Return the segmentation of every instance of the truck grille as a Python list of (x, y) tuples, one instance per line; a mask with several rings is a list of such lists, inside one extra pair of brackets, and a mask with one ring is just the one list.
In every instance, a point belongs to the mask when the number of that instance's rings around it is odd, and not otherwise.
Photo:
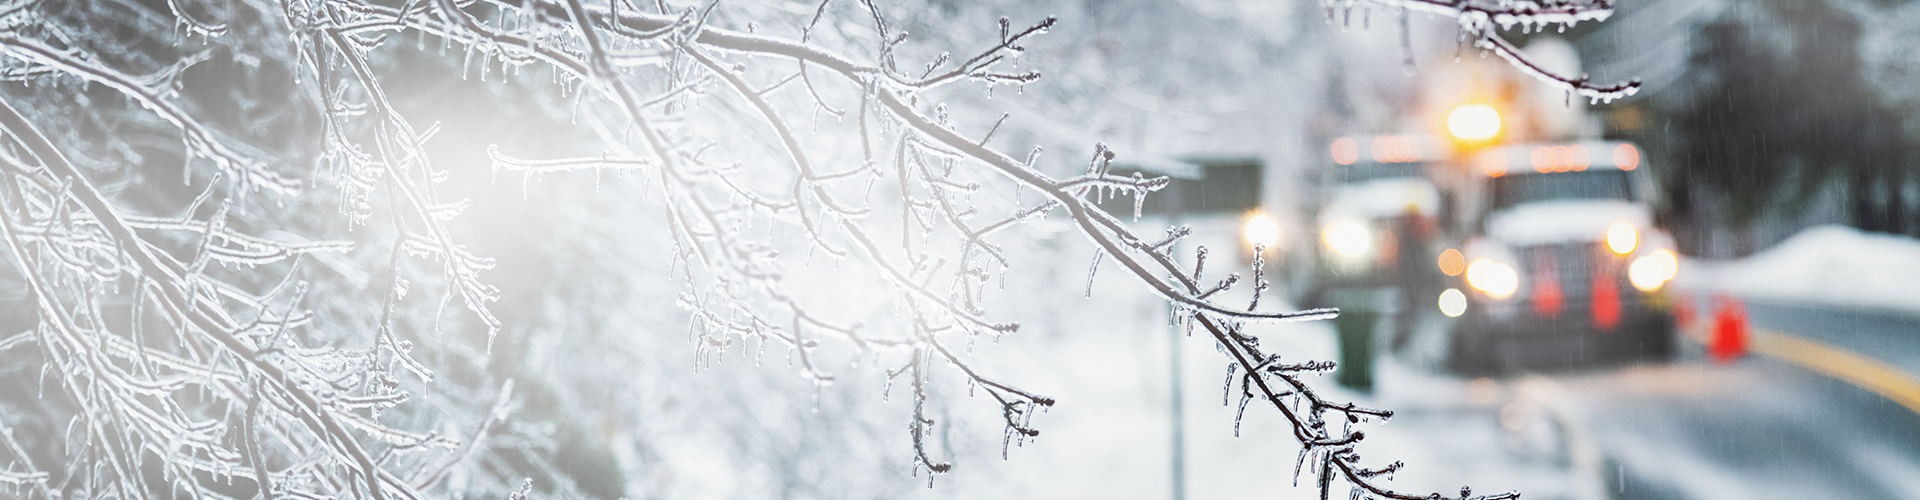
[(1596, 245), (1589, 243), (1569, 243), (1537, 245), (1523, 249), (1524, 269), (1530, 283), (1537, 285), (1547, 279), (1557, 280), (1559, 291), (1566, 299), (1577, 299), (1590, 297), (1593, 272), (1596, 258), (1605, 258), (1596, 253)]
[[(1596, 304), (1607, 304), (1607, 315), (1617, 320), (1620, 314), (1645, 309), (1644, 297), (1630, 286), (1625, 274), (1626, 262), (1598, 243), (1584, 242), (1537, 245), (1519, 248), (1528, 308), (1534, 315), (1572, 321), (1587, 322), (1594, 320)], [(1596, 300), (1594, 285), (1597, 271), (1612, 283), (1613, 295)]]

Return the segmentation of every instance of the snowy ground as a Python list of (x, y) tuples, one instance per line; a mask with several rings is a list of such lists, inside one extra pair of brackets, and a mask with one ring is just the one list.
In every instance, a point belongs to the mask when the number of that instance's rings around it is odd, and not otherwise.
[[(1176, 338), (1166, 319), (1166, 306), (1120, 272), (1108, 268), (1096, 277), (1094, 297), (1053, 312), (1058, 318), (1073, 318), (1055, 331), (1011, 336), (992, 349), (993, 372), (1061, 402), (1035, 421), (1044, 433), (1038, 441), (1013, 450), (1006, 462), (984, 454), (962, 455), (953, 472), (938, 479), (934, 488), (915, 495), (930, 498), (1172, 498), (1169, 340)], [(1358, 450), (1368, 467), (1403, 461), (1406, 467), (1388, 484), (1400, 493), (1458, 495), (1463, 484), (1482, 495), (1520, 489), (1528, 499), (1599, 499), (1599, 458), (1578, 428), (1582, 424), (1549, 381), (1537, 378), (1509, 381), (1463, 379), (1437, 370), (1438, 327), (1424, 332), (1406, 356), (1386, 359), (1377, 366), (1377, 392), (1363, 395), (1342, 389), (1328, 376), (1315, 382), (1322, 397), (1397, 411), (1388, 423), (1361, 424), (1368, 436)], [(1311, 474), (1300, 475), (1297, 487), (1294, 468), (1299, 448), (1281, 418), (1272, 408), (1249, 404), (1236, 438), (1234, 406), (1222, 405), (1226, 360), (1207, 338), (1179, 336), (1185, 405), (1186, 498), (1317, 498)], [(1330, 321), (1256, 326), (1263, 346), (1290, 359), (1335, 359), (1336, 345)], [(995, 435), (989, 419), (973, 418), (951, 435), (962, 441), (983, 441)], [(1269, 299), (1262, 307), (1292, 307)]]
[[(1171, 498), (1170, 410), (1168, 340), (1174, 336), (1164, 321), (1164, 304), (1142, 294), (1122, 298), (1123, 287), (1109, 287), (1111, 294), (1088, 301), (1125, 314), (1095, 314), (1100, 323), (1084, 325), (1091, 334), (1056, 336), (1046, 350), (1053, 362), (1031, 372), (1006, 374), (1044, 393), (1061, 397), (1061, 404), (1039, 419), (1044, 433), (1040, 441), (1012, 451), (1009, 461), (971, 459), (937, 482), (929, 497), (1084, 498)], [(1379, 390), (1370, 395), (1343, 390), (1326, 377), (1318, 386), (1323, 397), (1395, 410), (1399, 414), (1386, 424), (1374, 424), (1359, 452), (1373, 467), (1402, 460), (1407, 466), (1390, 484), (1403, 493), (1456, 495), (1464, 484), (1484, 494), (1519, 489), (1530, 499), (1597, 498), (1579, 493), (1596, 485), (1576, 465), (1598, 465), (1594, 455), (1565, 437), (1568, 418), (1538, 381), (1466, 380), (1437, 372), (1417, 361), (1391, 359), (1379, 366)], [(1233, 407), (1222, 404), (1225, 360), (1205, 338), (1181, 338), (1186, 417), (1187, 498), (1313, 498), (1311, 473), (1295, 484), (1294, 464), (1299, 447), (1273, 409), (1250, 404), (1235, 438)], [(1334, 359), (1336, 347), (1329, 322), (1272, 325), (1261, 332), (1262, 344), (1295, 359)]]
[[(1344, 391), (1326, 378), (1319, 387), (1325, 397), (1395, 410), (1398, 416), (1369, 430), (1360, 454), (1375, 465), (1401, 460), (1407, 465), (1391, 484), (1403, 493), (1456, 495), (1463, 484), (1482, 494), (1519, 489), (1529, 499), (1600, 499), (1621, 490), (1621, 457), (1602, 456), (1621, 446), (1618, 425), (1587, 421), (1606, 394), (1643, 399), (1678, 391), (1689, 394), (1720, 392), (1721, 386), (1755, 378), (1701, 364), (1696, 353), (1671, 366), (1654, 366), (1554, 377), (1528, 376), (1502, 380), (1459, 378), (1436, 369), (1440, 326), (1429, 327), (1406, 354), (1385, 358), (1377, 367), (1378, 390), (1371, 395)], [(1166, 498), (1171, 496), (1169, 361), (1165, 305), (1110, 271), (1098, 277), (1095, 296), (1061, 317), (1085, 318), (1059, 334), (1005, 342), (1039, 342), (1046, 346), (998, 352), (1042, 353), (1051, 363), (1001, 358), (1006, 375), (1063, 400), (1040, 420), (1046, 433), (1039, 441), (1013, 451), (1008, 461), (972, 460), (925, 492), (930, 497), (1069, 497)], [(1920, 312), (1920, 246), (1920, 242), (1829, 226), (1814, 228), (1745, 260), (1722, 262), (1687, 260), (1675, 285), (1683, 291), (1730, 291), (1740, 297)], [(1187, 494), (1191, 498), (1310, 498), (1310, 488), (1294, 485), (1294, 461), (1298, 448), (1272, 410), (1251, 405), (1236, 439), (1233, 408), (1221, 405), (1224, 360), (1204, 338), (1182, 338), (1186, 411)], [(1336, 349), (1330, 322), (1270, 325), (1259, 331), (1263, 345), (1297, 359), (1333, 359)], [(1663, 456), (1659, 462), (1708, 467), (1705, 461)], [(1735, 476), (1667, 471), (1705, 479)], [(1694, 490), (1727, 492), (1706, 482)]]
[(1920, 240), (1897, 236), (1867, 233), (1843, 226), (1825, 225), (1807, 229), (1775, 246), (1743, 259), (1728, 261), (1685, 260), (1675, 285), (1681, 288), (1709, 292), (1727, 292), (1743, 297), (1826, 305), (1883, 309), (1920, 313), (1920, 257)]
[[(896, 466), (876, 474), (855, 473), (843, 464), (821, 464), (818, 473), (841, 476), (825, 483), (850, 496), (933, 498), (1173, 498), (1170, 348), (1179, 341), (1185, 414), (1186, 498), (1315, 498), (1310, 474), (1294, 479), (1298, 447), (1273, 409), (1250, 405), (1235, 437), (1235, 408), (1221, 404), (1226, 361), (1207, 338), (1178, 336), (1166, 323), (1166, 304), (1110, 265), (1096, 276), (1092, 298), (1077, 298), (1086, 285), (1083, 264), (1060, 266), (1067, 289), (1048, 294), (1067, 297), (1015, 315), (1025, 326), (1020, 333), (971, 348), (978, 367), (996, 378), (1060, 401), (1032, 422), (1043, 432), (1037, 441), (1015, 447), (1001, 460), (999, 410), (986, 395), (966, 396), (965, 388), (936, 383), (938, 460), (953, 460), (953, 471), (936, 479), (932, 487), (909, 475), (903, 396), (881, 401), (855, 377), (824, 391), (823, 400), (850, 399), (864, 413), (884, 408), (869, 435), (854, 436), (837, 427), (818, 427), (846, 442), (869, 440), (854, 457), (877, 453)], [(1323, 397), (1396, 411), (1395, 419), (1371, 425), (1359, 452), (1370, 467), (1402, 460), (1406, 466), (1389, 484), (1400, 493), (1457, 495), (1464, 484), (1481, 494), (1518, 490), (1530, 499), (1602, 499), (1635, 489), (1631, 481), (1663, 484), (1672, 498), (1712, 498), (1715, 492), (1801, 491), (1788, 486), (1759, 487), (1746, 466), (1716, 462), (1709, 440), (1698, 449), (1677, 445), (1702, 435), (1694, 419), (1719, 423), (1777, 411), (1787, 429), (1811, 419), (1858, 420), (1851, 405), (1809, 417), (1790, 409), (1830, 403), (1778, 404), (1838, 392), (1833, 382), (1778, 363), (1722, 367), (1701, 362), (1697, 346), (1672, 365), (1502, 379), (1464, 379), (1436, 369), (1444, 341), (1437, 323), (1423, 330), (1406, 352), (1378, 362), (1376, 392), (1362, 395), (1341, 389), (1329, 377), (1315, 381)], [(1751, 258), (1732, 262), (1686, 261), (1674, 286), (1683, 290), (1729, 290), (1740, 296), (1920, 312), (1920, 285), (1901, 277), (1920, 276), (1920, 242), (1822, 226)], [(682, 497), (709, 498), (777, 496), (769, 486), (727, 485), (743, 478), (699, 475), (734, 468), (678, 454), (670, 461)], [(1258, 325), (1263, 347), (1292, 359), (1334, 359), (1336, 346), (1330, 322)], [(701, 381), (736, 371), (784, 381), (792, 376), (779, 368), (730, 365), (698, 376)], [(1231, 241), (1204, 241), (1216, 251), (1210, 274), (1246, 264), (1223, 256)], [(1849, 462), (1901, 465), (1911, 461), (1854, 459)], [(1082, 259), (1091, 249), (1067, 248), (1062, 253)], [(1879, 402), (1870, 393), (1859, 401), (1869, 411)], [(684, 450), (708, 449), (716, 444), (700, 441)], [(1726, 435), (1737, 444), (1753, 441), (1750, 436)], [(1291, 307), (1270, 297), (1262, 307)], [(1195, 227), (1201, 235), (1233, 232)], [(739, 382), (716, 378), (716, 387)]]

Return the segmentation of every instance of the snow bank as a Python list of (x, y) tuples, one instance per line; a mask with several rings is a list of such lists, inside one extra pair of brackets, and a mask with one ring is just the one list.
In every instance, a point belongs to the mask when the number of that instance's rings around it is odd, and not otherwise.
[(1870, 233), (1839, 225), (1823, 225), (1804, 230), (1775, 246), (1744, 259), (1724, 261), (1685, 260), (1676, 285), (1685, 289), (1729, 292), (1739, 296), (1833, 305), (1865, 307), (1920, 312), (1920, 240), (1907, 237)]

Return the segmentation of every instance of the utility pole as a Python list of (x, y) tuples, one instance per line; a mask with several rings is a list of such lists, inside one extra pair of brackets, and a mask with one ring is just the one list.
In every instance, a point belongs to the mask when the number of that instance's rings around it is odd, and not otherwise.
[[(1170, 363), (1172, 446), (1171, 466), (1172, 470), (1172, 499), (1177, 500), (1185, 500), (1184, 433), (1184, 397), (1182, 351), (1181, 345), (1184, 338), (1179, 321), (1174, 321), (1171, 328), (1170, 349)], [(1170, 306), (1169, 314), (1177, 313)]]
[[(1185, 338), (1181, 323), (1178, 319), (1178, 309), (1170, 305), (1168, 311), (1170, 318), (1170, 339), (1169, 352), (1171, 412), (1171, 486), (1173, 500), (1185, 500), (1184, 392), (1182, 344)], [(1182, 202), (1180, 189), (1171, 185), (1174, 189), (1166, 189), (1162, 198), (1169, 208), (1168, 220), (1171, 227), (1178, 227), (1181, 223), (1180, 211)], [(1169, 249), (1169, 254), (1176, 255), (1177, 246)]]

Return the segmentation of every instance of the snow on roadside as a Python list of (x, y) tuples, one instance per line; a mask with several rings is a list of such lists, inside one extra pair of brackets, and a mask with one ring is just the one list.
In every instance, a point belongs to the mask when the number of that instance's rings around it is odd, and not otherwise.
[(1863, 232), (1849, 227), (1834, 225), (1823, 225), (1806, 229), (1775, 246), (1743, 259), (1724, 261), (1685, 259), (1675, 283), (1681, 289), (1731, 293), (1739, 296), (1820, 304), (1888, 309), (1920, 313), (1920, 240), (1908, 237)]
[[(960, 447), (974, 450), (952, 454), (956, 472), (939, 478), (934, 489), (918, 489), (905, 498), (1158, 498), (1172, 494), (1170, 340), (1181, 344), (1187, 498), (1317, 498), (1314, 473), (1294, 474), (1300, 448), (1283, 416), (1253, 400), (1236, 430), (1237, 392), (1224, 392), (1227, 359), (1203, 333), (1180, 337), (1166, 322), (1166, 303), (1119, 269), (1107, 268), (1094, 277), (1094, 295), (1082, 299), (1084, 267), (1073, 266), (1064, 279), (1070, 299), (1044, 305), (1056, 321), (1036, 317), (1020, 334), (1006, 337), (975, 367), (1061, 401), (1035, 420), (1044, 433), (1035, 441), (1013, 449), (1006, 460), (997, 460), (998, 409), (961, 398), (943, 421)], [(1568, 488), (1572, 475), (1560, 452), (1559, 428), (1511, 385), (1491, 380), (1464, 380), (1386, 356), (1375, 366), (1379, 390), (1369, 395), (1338, 387), (1331, 376), (1308, 375), (1305, 380), (1325, 399), (1396, 411), (1393, 420), (1357, 424), (1368, 436), (1358, 449), (1367, 468), (1403, 460), (1405, 468), (1379, 484), (1407, 494), (1455, 493), (1465, 484), (1482, 494), (1519, 490), (1530, 500), (1578, 499)], [(1260, 337), (1262, 348), (1291, 360), (1335, 360), (1339, 349), (1330, 321), (1253, 324), (1248, 332)], [(1233, 248), (1238, 219), (1196, 220), (1194, 242), (1216, 249), (1206, 271), (1215, 279), (1233, 271), (1246, 277), (1244, 257), (1222, 249)], [(1292, 309), (1283, 296), (1263, 300), (1261, 308)], [(1081, 258), (1091, 249), (1074, 247), (1062, 253)], [(1237, 304), (1251, 296), (1222, 299)], [(1345, 496), (1344, 484), (1333, 493)]]

